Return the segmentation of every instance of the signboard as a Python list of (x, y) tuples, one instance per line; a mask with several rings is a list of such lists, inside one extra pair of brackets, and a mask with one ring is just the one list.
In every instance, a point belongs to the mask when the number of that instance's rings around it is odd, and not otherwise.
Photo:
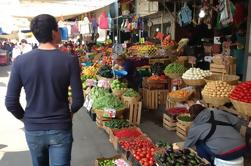
[(93, 104), (93, 99), (91, 99), (91, 98), (88, 94), (85, 99), (84, 106), (87, 110), (89, 112), (90, 112)]

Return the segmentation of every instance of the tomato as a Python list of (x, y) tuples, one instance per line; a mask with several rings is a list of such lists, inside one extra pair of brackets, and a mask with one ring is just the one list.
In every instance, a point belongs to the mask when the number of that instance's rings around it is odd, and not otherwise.
[(141, 157), (140, 159), (140, 156), (136, 156), (136, 160), (140, 161)]

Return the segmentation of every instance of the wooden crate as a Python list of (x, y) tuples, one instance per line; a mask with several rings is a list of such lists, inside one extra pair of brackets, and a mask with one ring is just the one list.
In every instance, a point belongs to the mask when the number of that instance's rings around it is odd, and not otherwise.
[(137, 101), (127, 102), (129, 101), (124, 101), (124, 102), (128, 108), (129, 110), (129, 115), (128, 120), (129, 118), (129, 124), (132, 125), (138, 126), (140, 124), (141, 118), (142, 107), (142, 103), (140, 100), (139, 102)]
[(170, 84), (166, 78), (166, 80), (158, 81), (150, 81), (149, 82), (148, 77), (144, 77), (142, 83), (142, 87), (146, 89), (153, 90), (168, 89)]
[(177, 121), (165, 113), (163, 115), (163, 127), (170, 131), (175, 131), (176, 129), (176, 123)]
[(176, 104), (176, 102), (170, 99), (170, 98), (167, 94), (166, 105), (166, 110), (167, 110), (174, 107)]
[(150, 110), (157, 110), (159, 106), (165, 106), (166, 102), (166, 101), (168, 90), (155, 90), (143, 89), (143, 108)]
[(183, 140), (185, 140), (188, 134), (189, 128), (190, 130), (190, 125), (186, 125), (179, 122), (177, 122), (176, 125), (176, 135), (182, 139)]
[(98, 115), (96, 115), (96, 123), (97, 127), (102, 128), (103, 128), (105, 122), (113, 120), (110, 118), (105, 118)]
[(222, 65), (220, 65), (212, 63), (211, 65), (210, 63), (210, 71), (215, 74), (221, 74), (223, 73), (232, 75), (236, 75), (236, 64)]

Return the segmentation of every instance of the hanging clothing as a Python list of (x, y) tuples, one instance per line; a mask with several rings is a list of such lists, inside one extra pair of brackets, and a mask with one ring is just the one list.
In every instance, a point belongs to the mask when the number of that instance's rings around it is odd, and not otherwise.
[(109, 29), (112, 29), (113, 24), (112, 26), (113, 23), (113, 20), (112, 20), (110, 12), (108, 12), (108, 25)]
[(85, 16), (83, 21), (79, 21), (79, 29), (81, 34), (90, 34), (91, 32), (91, 28), (92, 30), (91, 25), (88, 18), (86, 17)]
[(95, 17), (92, 17), (91, 21), (92, 27), (94, 33), (97, 33), (98, 25), (97, 21)]
[(98, 37), (97, 42), (104, 43), (107, 37), (107, 30), (105, 29), (98, 28), (99, 38)]
[(75, 24), (71, 25), (71, 34), (74, 35), (79, 34), (79, 31), (77, 23), (73, 23)]
[(99, 28), (102, 29), (109, 29), (109, 21), (106, 13), (104, 12), (103, 12), (100, 17), (99, 20), (100, 20), (99, 23)]
[(186, 3), (185, 4), (182, 8), (178, 15), (178, 18), (180, 26), (184, 26), (190, 24), (192, 21), (192, 12), (190, 8), (188, 7)]
[(227, 25), (233, 22), (233, 15), (235, 10), (235, 6), (233, 4), (230, 0), (220, 0), (220, 21), (223, 26), (226, 25)]
[(68, 40), (68, 31), (67, 27), (59, 27), (60, 34), (61, 36), (61, 40)]
[(235, 12), (233, 18), (234, 24), (236, 25), (240, 25), (238, 24), (242, 23), (245, 18), (245, 7), (243, 3), (241, 2), (237, 2), (235, 5)]

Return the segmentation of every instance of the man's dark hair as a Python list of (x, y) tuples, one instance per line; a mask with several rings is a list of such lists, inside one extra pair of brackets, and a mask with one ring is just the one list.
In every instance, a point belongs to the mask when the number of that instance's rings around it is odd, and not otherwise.
[(33, 18), (30, 25), (30, 28), (32, 32), (38, 41), (40, 43), (44, 43), (51, 42), (53, 39), (52, 31), (58, 31), (58, 25), (56, 20), (53, 16), (46, 14), (41, 14), (43, 15), (39, 15)]
[(21, 43), (23, 43), (27, 44), (28, 43), (27, 40), (23, 39), (22, 38)]
[(193, 105), (189, 108), (189, 111), (192, 119), (195, 119), (198, 115), (200, 112), (201, 112), (206, 108), (199, 104), (195, 104)]

